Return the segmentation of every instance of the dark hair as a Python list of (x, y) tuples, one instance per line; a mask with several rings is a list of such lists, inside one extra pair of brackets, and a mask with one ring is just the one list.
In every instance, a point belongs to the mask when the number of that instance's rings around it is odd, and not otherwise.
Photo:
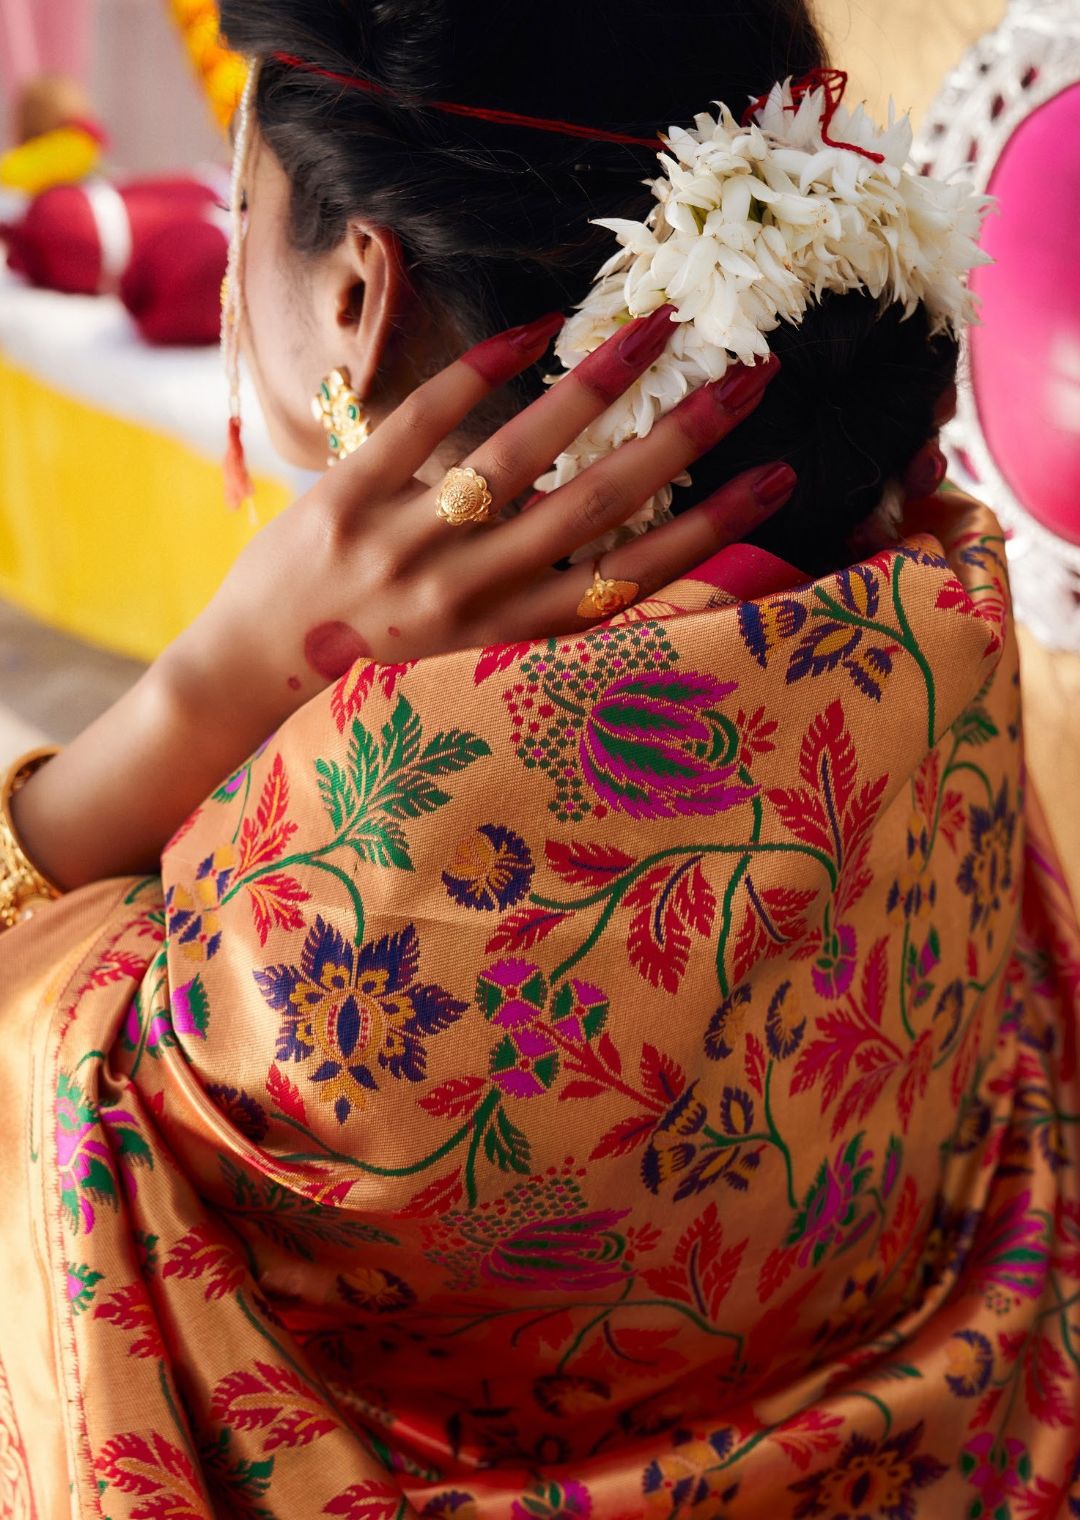
[[(610, 233), (589, 225), (594, 216), (644, 216), (652, 201), (641, 181), (656, 171), (650, 149), (470, 120), (424, 108), (436, 99), (567, 121), (646, 138), (721, 99), (737, 114), (776, 80), (826, 65), (825, 49), (804, 0), (556, 0), (521, 6), (477, 0), (222, 0), (222, 25), (232, 46), (263, 59), (256, 104), (260, 130), (290, 180), (292, 236), (297, 249), (314, 255), (336, 246), (356, 213), (396, 232), (414, 285), (462, 346), (551, 309), (568, 309), (586, 295), (597, 266), (614, 248)], [(931, 339), (922, 309), (906, 321), (859, 291), (826, 298), (797, 329), (783, 324), (769, 339), (785, 367), (753, 419), (697, 466), (687, 504), (737, 469), (778, 458), (789, 459), (800, 477), (795, 495), (758, 538), (810, 572), (839, 564), (851, 529), (874, 509), (884, 480), (897, 473), (933, 430), (933, 404), (955, 371), (956, 345), (948, 338)], [(294, 55), (327, 70), (361, 76), (386, 92), (369, 94), (275, 61), (274, 53)], [(540, 392), (540, 372), (534, 369), (505, 401), (507, 409)]]

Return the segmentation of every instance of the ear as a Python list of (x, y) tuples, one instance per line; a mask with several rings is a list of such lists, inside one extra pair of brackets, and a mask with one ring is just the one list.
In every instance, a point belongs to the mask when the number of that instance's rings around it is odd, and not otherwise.
[(351, 222), (347, 235), (334, 258), (331, 290), (336, 350), (349, 368), (353, 387), (363, 399), (371, 393), (378, 373), (387, 369), (411, 293), (398, 238), (386, 228)]

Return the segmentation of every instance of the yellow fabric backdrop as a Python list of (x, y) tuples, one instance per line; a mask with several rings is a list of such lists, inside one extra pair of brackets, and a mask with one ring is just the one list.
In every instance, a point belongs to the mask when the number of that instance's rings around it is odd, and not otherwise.
[[(0, 357), (0, 417), (4, 422), (0, 453), (0, 595), (55, 626), (121, 653), (147, 660), (153, 658), (205, 604), (235, 556), (257, 527), (246, 512), (230, 513), (224, 504), (220, 468), (179, 441), (78, 402)], [(288, 489), (276, 480), (256, 480), (257, 521), (266, 522), (289, 502)]]

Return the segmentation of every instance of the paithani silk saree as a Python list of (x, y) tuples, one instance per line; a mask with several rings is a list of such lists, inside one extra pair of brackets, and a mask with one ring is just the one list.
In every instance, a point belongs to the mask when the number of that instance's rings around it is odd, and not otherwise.
[(1077, 925), (1024, 784), (1018, 673), (1000, 531), (984, 508), (950, 493), (914, 512), (895, 548), (813, 583), (754, 550), (729, 550), (648, 603), (582, 634), (386, 667), (362, 663), (296, 715), (192, 816), (165, 850), (160, 879), (103, 882), (62, 900), (0, 940), (0, 1256), (0, 1512), (20, 1519), (199, 1520), (214, 1516), (357, 1520), (743, 1520), (1080, 1515), (1080, 1104)]

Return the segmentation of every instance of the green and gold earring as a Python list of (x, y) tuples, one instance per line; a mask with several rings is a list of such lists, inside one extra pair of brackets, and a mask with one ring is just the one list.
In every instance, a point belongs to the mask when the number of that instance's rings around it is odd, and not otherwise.
[(313, 417), (322, 424), (327, 436), (328, 465), (332, 465), (355, 451), (365, 442), (371, 431), (371, 424), (360, 397), (352, 387), (348, 368), (343, 366), (330, 372), (323, 380), (311, 404)]

